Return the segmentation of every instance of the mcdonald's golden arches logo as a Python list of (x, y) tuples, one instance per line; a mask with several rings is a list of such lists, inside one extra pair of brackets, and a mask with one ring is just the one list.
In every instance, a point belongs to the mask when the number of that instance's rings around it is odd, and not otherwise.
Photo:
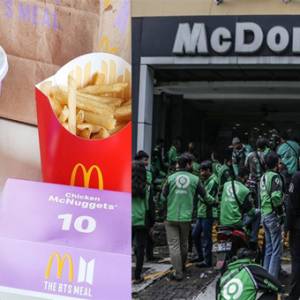
[(74, 167), (71, 174), (70, 183), (73, 187), (74, 186), (76, 181), (77, 174), (81, 169), (83, 176), (83, 186), (86, 187), (90, 187), (90, 183), (91, 177), (94, 171), (96, 171), (96, 174), (98, 178), (98, 189), (102, 190), (103, 188), (103, 175), (98, 165), (93, 165), (89, 168), (88, 169), (81, 163), (77, 163)]
[(58, 252), (54, 252), (50, 257), (47, 266), (45, 273), (45, 279), (49, 279), (54, 260), (56, 259), (56, 263), (57, 271), (56, 275), (58, 279), (62, 279), (63, 271), (67, 260), (68, 263), (68, 280), (69, 282), (73, 282), (74, 278), (74, 266), (72, 258), (70, 254), (65, 254), (61, 257), (59, 253)]
[[(45, 276), (46, 281), (50, 278), (53, 267), (54, 260), (56, 260), (56, 278), (62, 281), (65, 268), (66, 262), (68, 262), (68, 282), (71, 283), (74, 281), (74, 264), (71, 254), (66, 253), (62, 256), (57, 252), (53, 252), (50, 256), (48, 263), (46, 267)], [(78, 271), (77, 276), (77, 283), (82, 283), (86, 282), (93, 286), (94, 279), (95, 259), (89, 260), (91, 261), (86, 261), (83, 257), (79, 256), (78, 265), (77, 267)]]

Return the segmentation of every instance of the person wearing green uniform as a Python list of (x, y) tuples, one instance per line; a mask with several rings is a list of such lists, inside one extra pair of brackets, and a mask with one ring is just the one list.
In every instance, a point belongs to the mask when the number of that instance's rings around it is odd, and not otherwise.
[[(266, 170), (265, 161), (265, 156), (271, 151), (268, 145), (268, 139), (261, 137), (259, 137), (256, 142), (256, 150), (252, 152), (247, 156), (245, 164), (246, 168), (248, 168), (249, 172), (250, 172), (248, 182), (247, 180), (247, 185), (253, 193), (254, 202), (255, 208), (259, 209), (260, 205), (259, 196), (259, 189), (260, 181), (261, 177)], [(251, 225), (251, 242), (256, 245), (258, 238), (258, 233), (261, 221), (261, 215), (257, 214), (256, 218), (253, 221)]]
[(174, 140), (171, 147), (170, 148), (167, 154), (167, 155), (169, 170), (170, 171), (172, 172), (175, 169), (177, 160), (179, 156), (181, 146), (181, 142), (179, 138), (178, 138)]
[(154, 257), (153, 252), (154, 245), (153, 234), (152, 235), (154, 222), (153, 212), (155, 211), (155, 207), (153, 199), (153, 176), (151, 170), (149, 170), (149, 155), (145, 152), (141, 150), (135, 155), (135, 160), (140, 161), (145, 166), (146, 170), (147, 186), (148, 184), (149, 190), (149, 200), (148, 198), (149, 205), (149, 209), (146, 214), (146, 219), (148, 224), (152, 225), (147, 227), (146, 246), (146, 255), (147, 261), (152, 261)]
[(284, 292), (283, 287), (279, 281), (275, 277), (271, 275), (261, 266), (255, 263), (254, 264), (253, 254), (247, 249), (241, 248), (238, 252), (235, 260), (228, 264), (227, 268), (216, 284), (216, 300), (256, 300), (259, 295), (259, 300), (277, 300), (278, 294)]
[(248, 178), (249, 172), (245, 167), (241, 168), (237, 180), (232, 180), (225, 183), (222, 195), (220, 209), (220, 225), (234, 228), (243, 229), (245, 216), (247, 216), (251, 219), (255, 217), (256, 213), (254, 208), (252, 195), (250, 190), (246, 186), (245, 184)]
[(296, 171), (299, 170), (299, 163), (300, 147), (298, 143), (292, 140), (288, 139), (288, 134), (286, 133), (280, 136), (279, 144), (276, 151), (279, 156), (281, 159), (282, 163), (286, 166), (288, 172), (284, 175), (286, 183), (285, 181), (286, 186), (289, 186), (291, 179), (291, 178)]
[(191, 152), (189, 151), (184, 154), (188, 155), (191, 161), (192, 166), (190, 172), (198, 177), (199, 177), (200, 173), (200, 165), (197, 161), (196, 156)]
[(152, 154), (151, 165), (151, 169), (153, 174), (154, 180), (159, 177), (164, 176), (166, 171), (165, 167), (164, 148), (164, 141), (161, 139), (159, 139), (153, 149)]
[[(220, 199), (223, 191), (223, 188), (225, 183), (233, 178), (232, 165), (232, 161), (231, 152), (226, 150), (225, 150), (222, 156), (220, 156), (220, 161), (224, 164), (220, 164), (217, 159), (217, 161), (215, 161), (215, 169), (214, 166), (214, 162), (213, 165), (213, 172), (217, 177), (219, 186), (218, 190)], [(216, 155), (214, 153), (213, 157), (215, 160)]]
[(147, 214), (149, 210), (149, 186), (147, 183), (147, 178), (146, 171), (145, 167), (143, 163), (139, 161), (133, 161), (132, 166), (132, 235), (134, 248), (134, 252), (136, 257), (136, 266), (134, 276), (134, 283), (139, 283), (143, 281), (143, 277), (141, 277), (142, 269), (144, 260), (146, 240), (147, 234)]
[(250, 145), (246, 144), (242, 144), (242, 143), (238, 137), (234, 137), (232, 141), (232, 145), (230, 147), (233, 149), (232, 154), (232, 159), (234, 174), (237, 177), (241, 168), (244, 167), (247, 155), (252, 151), (252, 149)]
[(212, 168), (212, 172), (218, 177), (220, 167), (221, 169), (222, 164), (219, 162), (221, 161), (219, 156), (217, 152), (215, 151), (214, 150), (211, 154)]
[(151, 170), (147, 167), (149, 167), (149, 155), (145, 152), (142, 150), (139, 150), (135, 156), (135, 160), (137, 160), (144, 164), (145, 168), (146, 168), (147, 178), (147, 182), (150, 186), (151, 185), (153, 180), (153, 176)]
[(197, 214), (197, 221), (196, 225), (193, 230), (192, 235), (194, 241), (198, 256), (199, 264), (196, 265), (199, 267), (212, 267), (212, 229), (214, 218), (217, 218), (218, 190), (218, 182), (217, 177), (212, 171), (212, 161), (205, 161), (200, 164), (200, 173), (201, 177), (204, 181), (204, 186), (206, 193), (206, 197), (198, 199)]
[(282, 253), (282, 243), (281, 238), (282, 234), (283, 214), (283, 183), (281, 177), (278, 173), (279, 163), (279, 156), (274, 152), (270, 152), (265, 158), (267, 169), (266, 173), (262, 177), (260, 183), (260, 196), (262, 220), (265, 232), (265, 247), (264, 268), (275, 277), (278, 278), (280, 267), (280, 261)]
[(188, 240), (191, 222), (194, 208), (195, 198), (200, 196), (205, 198), (206, 194), (204, 189), (201, 184), (199, 178), (188, 171), (192, 168), (191, 164), (190, 155), (182, 154), (178, 160), (176, 171), (168, 177), (163, 189), (163, 195), (167, 202), (167, 215), (165, 224), (166, 228), (167, 238), (171, 258), (171, 262), (175, 270), (175, 275), (171, 278), (177, 280), (182, 280), (186, 262), (188, 249)]
[(257, 183), (259, 183), (262, 175), (265, 171), (266, 168), (265, 165), (264, 157), (271, 151), (269, 147), (268, 146), (268, 140), (262, 137), (257, 139), (256, 144), (256, 150), (250, 153), (249, 154), (246, 158), (245, 165), (249, 170), (250, 174), (249, 178)]
[(198, 162), (198, 154), (196, 150), (196, 147), (194, 142), (190, 142), (188, 145), (188, 147), (187, 154), (188, 152), (191, 156), (193, 161), (192, 162), (192, 172), (194, 175), (199, 176), (200, 170), (200, 164)]

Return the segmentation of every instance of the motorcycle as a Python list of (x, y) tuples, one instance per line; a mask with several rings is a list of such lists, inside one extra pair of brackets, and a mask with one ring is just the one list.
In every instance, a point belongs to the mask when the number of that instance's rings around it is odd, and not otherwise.
[(213, 250), (217, 255), (217, 268), (221, 270), (224, 269), (227, 264), (237, 253), (240, 248), (249, 248), (249, 238), (244, 230), (230, 227), (222, 226), (217, 227), (217, 243), (214, 245)]

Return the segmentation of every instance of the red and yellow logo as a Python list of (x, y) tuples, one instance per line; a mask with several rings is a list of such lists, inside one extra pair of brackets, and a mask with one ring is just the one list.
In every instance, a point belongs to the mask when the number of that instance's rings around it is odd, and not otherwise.
[(98, 165), (93, 165), (89, 168), (88, 169), (81, 163), (79, 163), (75, 165), (72, 171), (70, 181), (70, 185), (74, 186), (76, 182), (77, 175), (80, 171), (81, 170), (83, 177), (83, 186), (86, 187), (90, 187), (90, 185), (91, 177), (94, 171), (95, 171), (98, 178), (97, 183), (97, 188), (101, 190), (103, 189), (103, 175)]

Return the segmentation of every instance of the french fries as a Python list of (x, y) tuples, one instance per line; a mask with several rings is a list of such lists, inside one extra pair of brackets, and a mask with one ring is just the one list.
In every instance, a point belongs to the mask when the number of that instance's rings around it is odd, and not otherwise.
[(68, 76), (68, 87), (58, 86), (52, 86), (49, 82), (45, 82), (41, 89), (48, 97), (52, 108), (57, 118), (65, 129), (78, 136), (87, 139), (104, 139), (116, 133), (128, 124), (131, 119), (131, 80), (130, 71), (126, 69), (124, 74), (117, 74), (117, 67), (115, 62), (111, 60), (109, 61), (103, 61), (101, 65), (101, 70), (95, 73), (91, 74), (91, 64), (87, 64), (83, 70), (77, 66)]
[(79, 92), (93, 95), (102, 95), (106, 93), (120, 92), (125, 88), (126, 88), (128, 84), (126, 83), (114, 83), (116, 84), (100, 85), (90, 85), (84, 88), (80, 89), (79, 88)]
[(77, 104), (76, 91), (76, 82), (72, 75), (69, 75), (68, 78), (68, 106), (69, 110), (68, 117), (68, 127), (71, 133), (76, 134), (76, 108)]

